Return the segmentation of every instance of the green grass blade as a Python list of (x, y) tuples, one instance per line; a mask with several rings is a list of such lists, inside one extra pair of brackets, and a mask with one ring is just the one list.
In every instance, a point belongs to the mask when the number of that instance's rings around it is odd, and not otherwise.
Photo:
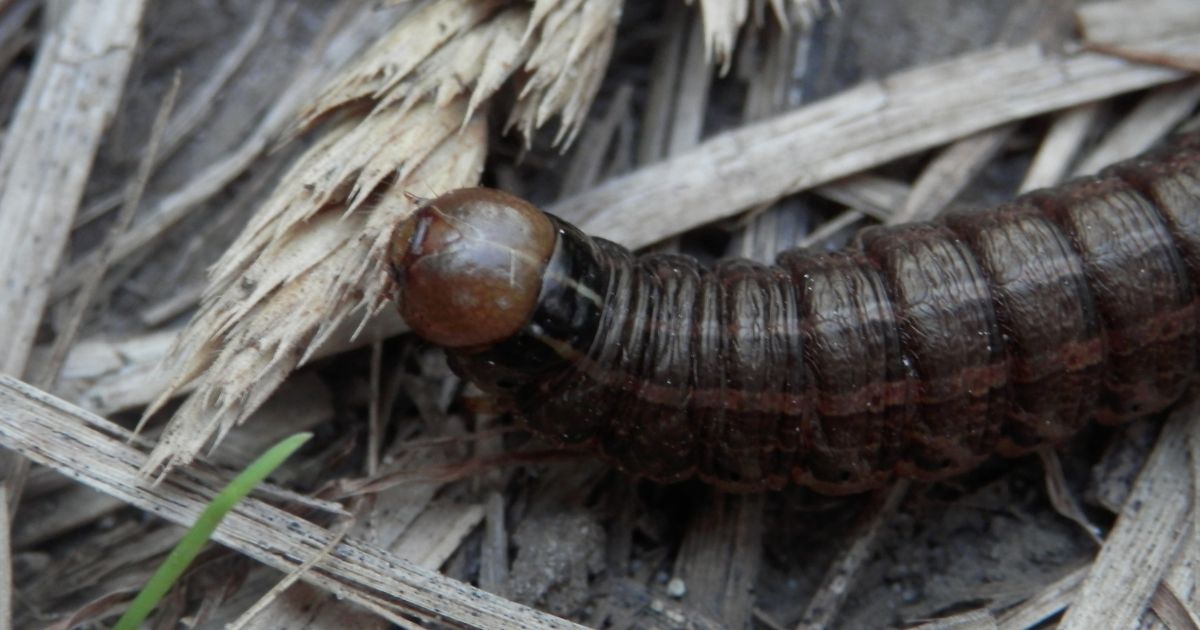
[(149, 580), (118, 621), (113, 630), (136, 630), (198, 554), (229, 511), (301, 446), (312, 437), (312, 433), (299, 433), (280, 441), (255, 460), (216, 495)]

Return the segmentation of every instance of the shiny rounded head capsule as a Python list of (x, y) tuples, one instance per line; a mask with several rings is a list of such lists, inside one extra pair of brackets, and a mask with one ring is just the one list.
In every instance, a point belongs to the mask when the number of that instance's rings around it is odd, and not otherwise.
[(431, 342), (447, 348), (467, 348), (494, 343), (514, 335), (530, 318), (536, 309), (544, 271), (556, 245), (555, 228), (547, 216), (526, 201), (500, 191), (478, 188), (454, 190), (425, 203), (407, 220), (401, 223), (392, 236), (389, 257), (392, 273), (398, 285), (400, 313), (416, 334)]
[(444, 347), (454, 371), (486, 391), (506, 397), (531, 430), (556, 443), (594, 448), (624, 471), (666, 482), (695, 476), (733, 492), (798, 484), (829, 494), (860, 492), (897, 478), (940, 479), (969, 469), (993, 454), (1016, 455), (1063, 441), (1092, 419), (1111, 424), (1165, 409), (1200, 386), (1200, 133), (1161, 150), (1052, 189), (1034, 192), (995, 208), (949, 215), (936, 221), (867, 229), (842, 252), (795, 250), (781, 253), (774, 266), (729, 259), (711, 267), (679, 254), (634, 254), (614, 243), (591, 236), (506, 194), (480, 190), (455, 191), (424, 206), (396, 235), (392, 261), (402, 289), (401, 313), (417, 333)]

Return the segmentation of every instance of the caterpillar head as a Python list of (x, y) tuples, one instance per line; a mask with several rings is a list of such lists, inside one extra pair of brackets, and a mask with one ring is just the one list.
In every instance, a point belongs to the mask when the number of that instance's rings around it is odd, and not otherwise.
[(501, 191), (481, 188), (466, 188), (449, 192), (425, 203), (408, 219), (397, 226), (390, 243), (389, 264), (398, 288), (399, 312), (416, 334), (432, 343), (448, 348), (470, 348), (493, 344), (516, 334), (535, 312), (544, 272), (555, 248), (556, 230), (549, 218), (530, 203)]

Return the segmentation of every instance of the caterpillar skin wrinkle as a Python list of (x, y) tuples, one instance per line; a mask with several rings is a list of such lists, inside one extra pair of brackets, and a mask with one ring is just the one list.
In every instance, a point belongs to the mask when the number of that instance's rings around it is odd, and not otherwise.
[(509, 397), (532, 430), (562, 445), (589, 445), (625, 472), (666, 482), (697, 476), (726, 490), (747, 491), (799, 484), (830, 495), (864, 491), (898, 477), (934, 480), (960, 473), (994, 454), (1015, 455), (1066, 439), (1090, 419), (1112, 424), (1164, 409), (1183, 397), (1200, 373), (1200, 133), (1193, 133), (1154, 153), (1110, 167), (1099, 175), (1026, 195), (999, 207), (919, 223), (863, 230), (843, 252), (789, 250), (772, 267), (744, 260), (725, 260), (710, 269), (683, 255), (635, 255), (614, 243), (593, 237), (515, 197), (490, 189), (459, 189), (428, 202), (395, 230), (390, 255), (401, 314), (419, 336), (445, 348), (456, 372), (490, 392)]

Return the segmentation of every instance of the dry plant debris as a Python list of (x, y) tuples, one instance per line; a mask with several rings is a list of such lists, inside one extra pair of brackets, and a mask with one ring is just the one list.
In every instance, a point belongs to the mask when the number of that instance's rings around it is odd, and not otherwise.
[[(54, 395), (0, 376), (0, 444), (49, 468), (34, 468), (17, 495), (24, 494), (16, 519), (0, 523), (0, 616), (61, 627), (102, 619), (118, 609), (168, 545), (175, 532), (158, 521), (140, 522), (124, 505), (184, 524), (227, 475), (222, 469), (254, 456), (260, 444), (301, 427), (325, 428), (329, 439), (277, 480), (320, 489), (313, 498), (270, 487), (218, 531), (218, 549), (162, 613), (162, 624), (417, 627), (418, 623), (475, 627), (573, 627), (529, 606), (606, 627), (848, 627), (925, 623), (924, 627), (1019, 628), (1049, 622), (1080, 628), (1100, 625), (1197, 627), (1196, 415), (1183, 409), (1163, 429), (1139, 472), (1105, 480), (1115, 490), (1078, 520), (1093, 520), (1104, 530), (1099, 552), (1076, 524), (1054, 513), (1030, 471), (899, 491), (876, 503), (821, 503), (786, 496), (725, 497), (698, 488), (652, 488), (609, 476), (596, 464), (493, 468), (489, 462), (537, 459), (544, 452), (497, 427), (498, 418), (469, 422), (454, 404), (458, 384), (434, 355), (385, 339), (403, 329), (388, 308), (380, 251), (412, 197), (479, 182), (486, 160), (507, 187), (542, 194), (548, 187), (529, 174), (558, 177), (567, 196), (552, 208), (589, 229), (633, 246), (689, 247), (692, 227), (751, 211), (734, 229), (730, 251), (770, 261), (772, 251), (800, 242), (825, 247), (844, 238), (850, 226), (932, 216), (965, 200), (988, 199), (984, 182), (1000, 171), (1015, 189), (1042, 186), (1088, 172), (1156, 143), (1196, 112), (1200, 86), (1181, 79), (1200, 66), (1200, 20), (1192, 0), (1083, 2), (1075, 16), (1085, 39), (1028, 45), (1039, 14), (1068, 3), (1016, 2), (1002, 10), (917, 0), (909, 7), (883, 9), (860, 0), (666, 0), (662, 9), (616, 0), (399, 0), (383, 12), (304, 0), (239, 8), (240, 27), (218, 59), (191, 81), (169, 126), (141, 217), (117, 244), (101, 305), (111, 296), (146, 293), (163, 309), (73, 345)], [(0, 314), (15, 313), (6, 369), (17, 376), (44, 366), (45, 345), (25, 363), (38, 326), (61, 331), (69, 298), (98, 259), (86, 251), (88, 225), (105, 223), (122, 196), (124, 171), (104, 155), (117, 141), (100, 137), (117, 106), (142, 96), (135, 54), (157, 41), (139, 36), (142, 3), (78, 2), (62, 13), (35, 0), (0, 3), (0, 107), (48, 98), (44, 76), (69, 77), (47, 113), (21, 104), (0, 148), (0, 177), (14, 177), (35, 150), (39, 163), (63, 167), (32, 180), (42, 189), (5, 186), (0, 197), (0, 240), (42, 233), (54, 247), (4, 249), (22, 264), (0, 289)], [(864, 41), (853, 33), (875, 12), (985, 15), (1008, 34), (986, 50), (972, 44), (938, 57), (908, 58), (907, 70), (831, 72), (828, 58)], [(236, 94), (241, 76), (254, 77), (260, 47), (268, 47), (284, 23), (322, 25), (292, 58), (298, 71), (240, 116), (256, 123), (207, 146), (222, 120), (221, 94)], [(177, 244), (185, 262), (212, 240), (222, 251), (202, 294), (193, 274), (185, 292), (156, 292), (138, 266), (150, 267), (156, 245), (187, 229), (197, 232)], [(104, 84), (72, 83), (78, 57), (50, 55), (70, 34), (116, 41), (106, 54), (87, 57)], [(75, 405), (106, 414), (153, 405), (173, 412), (166, 429), (150, 424), (140, 439)], [(30, 130), (64, 115), (86, 121), (76, 142), (29, 143)], [(298, 366), (354, 345), (372, 345), (371, 358), (290, 375)], [(1054, 493), (1079, 491), (1080, 465), (1089, 459), (1064, 454)], [(228, 209), (206, 225), (205, 209), (222, 206), (257, 209), (235, 240), (240, 221)], [(943, 25), (899, 20), (887, 25), (908, 37)], [(172, 314), (200, 299), (199, 312), (182, 328)], [(36, 49), (32, 74), (21, 76), (20, 50)], [(73, 263), (61, 259), (68, 234), (81, 241)], [(13, 195), (56, 212), (25, 213)], [(40, 33), (28, 18), (40, 9), (48, 25)], [(496, 138), (504, 128), (521, 137), (510, 144)], [(822, 71), (844, 82), (821, 88)]]
[(382, 263), (391, 227), (415, 208), (414, 198), (477, 183), (487, 148), (485, 113), (495, 92), (518, 70), (526, 68), (512, 120), (528, 136), (555, 115), (562, 116), (560, 138), (572, 137), (607, 65), (620, 6), (617, 2), (515, 4), (453, 0), (428, 3), (415, 9), (339, 77), (301, 116), (300, 132), (327, 118), (314, 145), (302, 156), (215, 268), (201, 309), (169, 355), (176, 358), (171, 385), (151, 407), (147, 417), (179, 389), (199, 378), (196, 390), (172, 420), (148, 462), (146, 473), (158, 476), (191, 459), (216, 434), (217, 440), (244, 418), (349, 317), (355, 314), (364, 321), (386, 305), (387, 277)]
[(65, 13), (60, 24), (47, 35), (43, 52), (22, 97), (0, 152), (0, 272), (7, 296), (0, 304), (0, 326), (5, 332), (0, 372), (23, 375), (49, 293), (50, 278), (58, 265), (103, 131), (112, 121), (139, 39), (139, 23), (146, 4), (140, 1), (125, 2), (114, 8), (95, 0), (74, 3)]
[[(1138, 64), (1096, 53), (1055, 56), (1035, 46), (987, 51), (863, 84), (840, 95), (716, 137), (683, 154), (615, 179), (552, 206), (551, 211), (575, 221), (590, 233), (641, 247), (686, 230), (810, 187), (867, 169), (1010, 121), (1177, 80), (1187, 75), (1181, 71)], [(1200, 55), (1200, 34), (1190, 32), (1153, 43), (1153, 50)], [(728, 181), (745, 182), (737, 186), (727, 186)]]
[[(243, 502), (218, 531), (214, 539), (264, 563), (284, 570), (324, 554), (303, 578), (399, 623), (408, 623), (403, 615), (416, 613), (476, 627), (519, 627), (568, 628), (574, 624), (534, 611), (452, 580), (381, 550), (352, 541), (341, 542), (325, 553), (332, 532), (264, 503), (252, 500)], [(198, 516), (208, 498), (227, 481), (197, 469), (153, 487), (141, 480), (138, 472), (145, 464), (146, 455), (126, 443), (131, 437), (125, 430), (7, 376), (0, 376), (0, 403), (5, 411), (2, 433), (4, 446), (20, 451), (41, 463), (178, 524), (188, 524)]]

